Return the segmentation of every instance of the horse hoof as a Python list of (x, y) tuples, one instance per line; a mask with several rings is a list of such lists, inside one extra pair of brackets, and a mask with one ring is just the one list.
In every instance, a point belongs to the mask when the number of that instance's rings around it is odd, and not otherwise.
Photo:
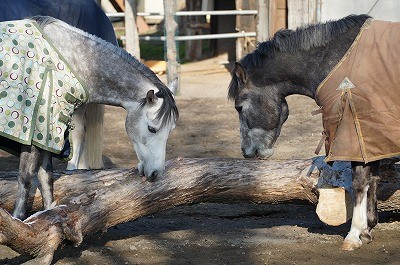
[(373, 238), (371, 231), (365, 230), (361, 233), (360, 237), (363, 243), (368, 243), (372, 242)]
[(352, 251), (360, 247), (361, 247), (362, 243), (354, 242), (347, 241), (345, 240), (342, 245), (341, 249), (347, 251)]

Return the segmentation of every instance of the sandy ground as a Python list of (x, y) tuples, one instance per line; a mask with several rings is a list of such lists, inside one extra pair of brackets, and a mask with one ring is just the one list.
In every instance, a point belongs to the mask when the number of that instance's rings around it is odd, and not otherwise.
[[(325, 226), (315, 215), (315, 206), (306, 204), (289, 204), (267, 205), (249, 203), (245, 204), (217, 204), (203, 203), (198, 205), (182, 206), (110, 228), (106, 233), (98, 233), (87, 237), (78, 249), (67, 244), (57, 251), (53, 263), (58, 265), (77, 264), (262, 264), (400, 264), (399, 240), (400, 236), (400, 213), (380, 213), (380, 223), (375, 230), (375, 241), (353, 252), (340, 251), (340, 245), (349, 228), (348, 223), (338, 227)], [(176, 98), (181, 116), (176, 128), (171, 134), (167, 148), (167, 159), (178, 157), (230, 157), (241, 158), (238, 119), (233, 107), (233, 103), (227, 100), (226, 93), (230, 78), (229, 72), (215, 59), (184, 65), (182, 69), (181, 90)], [(290, 114), (276, 145), (276, 152), (271, 159), (309, 158), (313, 156), (321, 134), (320, 116), (313, 117), (309, 113), (317, 107), (312, 100), (302, 96), (291, 96), (288, 98)], [(104, 157), (107, 167), (134, 167), (137, 162), (133, 150), (124, 130), (125, 111), (121, 108), (107, 107), (105, 119), (105, 144)], [(5, 246), (0, 246), (0, 264), (20, 264), (27, 260)], [(16, 170), (18, 159), (1, 151), (0, 169), (5, 170)], [(65, 164), (58, 162), (56, 167), (63, 168)]]

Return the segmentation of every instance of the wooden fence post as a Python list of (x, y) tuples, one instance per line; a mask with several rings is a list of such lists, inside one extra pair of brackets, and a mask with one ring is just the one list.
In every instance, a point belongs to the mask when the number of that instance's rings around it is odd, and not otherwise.
[[(184, 25), (185, 23), (185, 35), (189, 36), (200, 35), (204, 34), (204, 30), (206, 22), (206, 16), (186, 16), (183, 20)], [(197, 60), (201, 59), (202, 55), (202, 48), (203, 40), (190, 40), (185, 42), (185, 59), (190, 61)], [(192, 0), (186, 0), (186, 10), (191, 11), (198, 11), (202, 10), (202, 1)]]
[[(179, 65), (177, 59), (177, 54), (178, 54), (175, 36), (177, 29), (177, 24), (175, 15), (176, 9), (176, 0), (164, 0), (165, 27), (166, 41), (166, 50), (167, 72), (167, 79), (168, 83), (169, 83), (176, 78), (179, 77)], [(180, 87), (179, 84), (180, 82), (178, 82), (178, 92)]]
[[(247, 54), (255, 50), (256, 48), (256, 37), (247, 37), (243, 38), (236, 38), (236, 60), (239, 60)], [(255, 16), (245, 15), (236, 15), (236, 25), (235, 29), (240, 32), (255, 32), (256, 30)], [(256, 9), (257, 5), (254, 0), (246, 1), (240, 0), (236, 0), (236, 9), (243, 10), (247, 10)]]
[(287, 0), (288, 8), (288, 28), (292, 29), (309, 24), (310, 23), (314, 23), (319, 22), (319, 13), (318, 9), (320, 8), (321, 3), (317, 0)]
[(263, 42), (267, 40), (268, 40), (270, 32), (269, 31), (269, 12), (270, 0), (259, 0), (257, 8), (258, 12), (257, 19), (257, 26), (256, 24), (257, 30), (257, 42)]
[(126, 0), (125, 3), (125, 28), (126, 44), (125, 48), (127, 51), (138, 59), (140, 59), (140, 52), (139, 39), (136, 21), (137, 13), (137, 1), (135, 0)]

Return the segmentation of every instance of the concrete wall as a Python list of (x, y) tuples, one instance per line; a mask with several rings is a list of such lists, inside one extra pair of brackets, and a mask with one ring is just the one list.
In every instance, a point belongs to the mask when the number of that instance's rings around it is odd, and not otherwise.
[[(333, 0), (320, 0), (320, 21), (322, 22), (330, 20), (338, 19), (351, 14), (365, 14), (369, 12), (369, 15), (377, 19), (383, 20), (394, 21), (400, 21), (400, 0)], [(377, 4), (374, 6), (375, 2)]]
[(163, 0), (150, 0), (152, 1), (144, 0), (139, 0), (137, 1), (138, 5), (138, 12), (163, 12)]

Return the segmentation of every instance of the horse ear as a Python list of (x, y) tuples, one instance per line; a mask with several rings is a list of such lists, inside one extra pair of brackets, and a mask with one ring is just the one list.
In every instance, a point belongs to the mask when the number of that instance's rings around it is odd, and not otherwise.
[(235, 74), (239, 80), (243, 83), (245, 83), (247, 80), (247, 75), (246, 70), (244, 66), (237, 62), (235, 62), (235, 68), (234, 70)]
[(156, 101), (156, 97), (154, 91), (155, 90), (149, 90), (147, 93), (146, 97), (147, 103), (154, 103)]
[(179, 81), (177, 76), (176, 78), (175, 78), (171, 81), (170, 82), (168, 85), (169, 90), (170, 90), (173, 95), (177, 95), (176, 94), (178, 87)]

